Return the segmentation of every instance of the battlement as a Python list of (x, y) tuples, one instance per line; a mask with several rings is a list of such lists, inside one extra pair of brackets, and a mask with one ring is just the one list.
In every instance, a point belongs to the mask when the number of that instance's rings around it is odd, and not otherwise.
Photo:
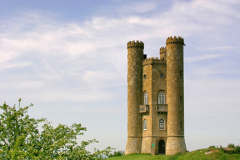
[(137, 41), (133, 40), (134, 41), (129, 41), (127, 44), (127, 48), (140, 48), (144, 49), (144, 43), (142, 41), (138, 41), (137, 39)]
[(184, 39), (182, 37), (178, 36), (179, 37), (173, 36), (175, 37), (169, 36), (171, 37), (168, 37), (166, 41), (166, 45), (171, 44), (180, 44), (184, 45)]
[(161, 64), (166, 64), (166, 61), (158, 59), (160, 58), (158, 57), (153, 57), (143, 60), (142, 65), (146, 65), (151, 64), (149, 65), (154, 64), (158, 64), (156, 63)]
[(167, 52), (166, 51), (166, 47), (161, 47), (160, 50), (160, 54), (163, 53)]

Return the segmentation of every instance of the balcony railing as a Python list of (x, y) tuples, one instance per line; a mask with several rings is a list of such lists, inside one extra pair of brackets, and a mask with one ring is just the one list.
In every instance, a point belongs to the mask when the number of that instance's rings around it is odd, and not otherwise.
[(140, 106), (139, 110), (140, 108), (139, 113), (145, 113), (149, 112), (149, 105), (140, 105)]
[(166, 104), (157, 104), (157, 112), (168, 112), (168, 105)]

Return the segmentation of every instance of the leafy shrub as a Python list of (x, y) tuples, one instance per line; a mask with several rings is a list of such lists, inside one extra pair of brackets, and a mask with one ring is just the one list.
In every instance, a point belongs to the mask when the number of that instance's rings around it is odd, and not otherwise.
[(208, 148), (211, 149), (215, 149), (217, 147), (213, 146), (209, 146)]
[(229, 143), (227, 147), (230, 148), (235, 148), (235, 145), (231, 143), (230, 144)]
[(109, 157), (113, 157), (122, 156), (124, 155), (124, 151), (114, 151), (114, 153), (110, 155), (109, 156)]
[[(83, 135), (83, 131), (86, 131), (86, 128), (81, 126), (81, 124), (77, 124), (75, 123), (70, 126), (60, 124), (56, 127), (53, 127), (45, 118), (39, 119), (30, 118), (27, 114), (28, 109), (34, 105), (32, 104), (25, 107), (20, 107), (21, 98), (19, 100), (19, 104), (18, 109), (15, 105), (12, 107), (8, 106), (5, 102), (0, 108), (0, 159), (27, 159), (25, 160), (40, 159), (85, 159), (91, 160), (96, 159), (100, 160), (109, 155), (112, 149), (111, 147), (107, 147), (106, 149), (101, 151), (96, 149), (93, 154), (86, 150), (86, 146), (92, 143), (97, 142), (95, 139), (81, 142), (81, 145), (78, 145), (76, 140), (78, 135)], [(42, 131), (40, 132), (38, 127), (40, 123), (43, 123), (42, 127)]]
[(222, 146), (221, 144), (220, 146), (220, 151), (224, 152), (225, 151)]
[(235, 149), (236, 153), (240, 154), (240, 146), (236, 146)]

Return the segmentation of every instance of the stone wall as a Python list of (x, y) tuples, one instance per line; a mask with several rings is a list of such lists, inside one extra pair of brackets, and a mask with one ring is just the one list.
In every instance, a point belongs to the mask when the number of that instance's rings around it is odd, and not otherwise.
[(175, 154), (179, 152), (185, 153), (186, 151), (186, 146), (184, 137), (168, 137), (167, 140), (166, 151), (166, 155), (171, 155)]

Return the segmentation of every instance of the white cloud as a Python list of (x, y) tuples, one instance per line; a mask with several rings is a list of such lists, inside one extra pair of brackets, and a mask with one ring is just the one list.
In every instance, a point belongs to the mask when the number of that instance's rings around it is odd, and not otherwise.
[(199, 50), (204, 51), (210, 51), (221, 50), (225, 51), (223, 50), (227, 50), (236, 49), (232, 46), (218, 46), (214, 47), (202, 48), (198, 48)]
[[(22, 99), (28, 99), (35, 103), (40, 102), (45, 102), (43, 103), (50, 102), (70, 102), (74, 103), (79, 102), (77, 103), (90, 102), (102, 102), (115, 99), (116, 98), (116, 94), (108, 91), (102, 90), (100, 90), (96, 88), (79, 88), (66, 90), (62, 89), (55, 89), (55, 90), (51, 88), (47, 89), (46, 86), (43, 86), (44, 90), (42, 89), (34, 89), (33, 85), (35, 86), (38, 85), (32, 82), (33, 83), (25, 83), (25, 85), (30, 85), (28, 89), (26, 86), (24, 91), (19, 91), (20, 95)], [(16, 86), (20, 86), (18, 85), (16, 84)], [(19, 88), (22, 89), (22, 88), (23, 87)], [(32, 87), (31, 89), (29, 88)]]
[[(45, 52), (50, 52), (51, 54), (64, 52), (70, 54), (87, 54), (92, 51), (96, 51), (100, 48), (105, 48), (118, 46), (120, 44), (124, 44), (129, 40), (134, 39), (132, 38), (147, 40), (147, 39), (164, 37), (164, 40), (167, 36), (176, 34), (181, 35), (199, 34), (199, 32), (208, 31), (213, 31), (216, 26), (220, 24), (226, 25), (231, 24), (231, 20), (230, 16), (233, 14), (238, 14), (238, 11), (230, 7), (227, 3), (223, 4), (210, 1), (203, 2), (195, 0), (188, 3), (186, 2), (182, 3), (176, 2), (173, 6), (171, 10), (161, 15), (153, 16), (149, 18), (143, 18), (139, 16), (131, 16), (116, 19), (104, 17), (95, 17), (81, 24), (76, 23), (62, 24), (64, 23), (55, 22), (49, 23), (49, 19), (45, 21), (43, 17), (39, 16), (34, 16), (36, 27), (31, 31), (24, 31), (20, 33), (16, 32), (8, 32), (8, 37), (4, 37), (0, 39), (5, 52), (11, 50), (9, 49), (20, 52), (31, 51), (35, 50)], [(22, 19), (26, 18), (22, 24), (16, 26), (24, 27), (28, 21), (32, 22), (31, 16), (22, 18)], [(205, 3), (217, 5), (216, 9), (211, 8)], [(224, 15), (222, 13), (227, 14), (227, 18), (229, 21), (224, 20)], [(140, 4), (138, 5), (145, 6), (145, 4)], [(221, 8), (225, 8), (222, 12)]]
[(1, 64), (9, 60), (13, 59), (17, 57), (17, 51), (9, 49), (0, 49), (0, 58), (1, 56), (0, 61)]
[(154, 10), (157, 6), (158, 5), (152, 2), (134, 2), (132, 3), (128, 4), (130, 5), (125, 5), (121, 7), (118, 9), (116, 9), (120, 12), (133, 13), (144, 13)]
[[(1, 71), (11, 67), (26, 66), (31, 65), (36, 72), (36, 77), (42, 76), (42, 79), (46, 84), (59, 87), (66, 83), (73, 77), (78, 77), (79, 82), (92, 88), (102, 86), (115, 86), (112, 81), (122, 84), (121, 81), (126, 80), (125, 73), (126, 75), (126, 44), (129, 40), (140, 39), (146, 43), (146, 49), (152, 47), (152, 39), (159, 39), (163, 40), (170, 35), (193, 36), (200, 36), (198, 37), (208, 36), (209, 30), (214, 34), (220, 34), (214, 28), (218, 28), (223, 31), (225, 26), (230, 26), (233, 22), (232, 15), (238, 15), (239, 11), (231, 5), (235, 1), (227, 2), (222, 1), (219, 3), (209, 0), (204, 2), (196, 0), (188, 2), (175, 2), (170, 10), (164, 13), (156, 12), (147, 18), (142, 17), (139, 15), (130, 15), (125, 17), (115, 18), (104, 17), (102, 16), (94, 17), (82, 23), (74, 22), (65, 23), (54, 20), (49, 16), (48, 18), (32, 11), (29, 14), (25, 13), (22, 17), (9, 22), (10, 30), (5, 30), (4, 34), (1, 34), (0, 41)], [(210, 59), (216, 59), (224, 55), (209, 53), (204, 55), (188, 57), (184, 60), (188, 63)], [(147, 12), (156, 8), (157, 4), (153, 3), (142, 3), (135, 5), (135, 12)], [(223, 46), (204, 48), (208, 51), (235, 49), (235, 47), (227, 44)], [(18, 60), (19, 57), (24, 57), (29, 60), (18, 62), (14, 64), (4, 63), (7, 61), (13, 60)], [(211, 41), (215, 41), (218, 37), (212, 37)], [(132, 6), (123, 6), (119, 9), (127, 8)], [(24, 30), (25, 27), (30, 27), (31, 29)], [(102, 66), (104, 69), (97, 69)], [(141, 6), (145, 6), (144, 10)], [(144, 53), (148, 53), (147, 49)]]
[(204, 60), (218, 58), (226, 55), (218, 54), (206, 54), (204, 55), (197, 56), (191, 57), (189, 57), (185, 58), (185, 62), (190, 63), (192, 62)]
[(1, 70), (12, 68), (20, 67), (24, 67), (32, 65), (32, 63), (30, 62), (19, 62), (13, 63), (15, 62), (7, 63), (6, 62), (0, 65), (1, 66), (0, 70), (3, 69)]

